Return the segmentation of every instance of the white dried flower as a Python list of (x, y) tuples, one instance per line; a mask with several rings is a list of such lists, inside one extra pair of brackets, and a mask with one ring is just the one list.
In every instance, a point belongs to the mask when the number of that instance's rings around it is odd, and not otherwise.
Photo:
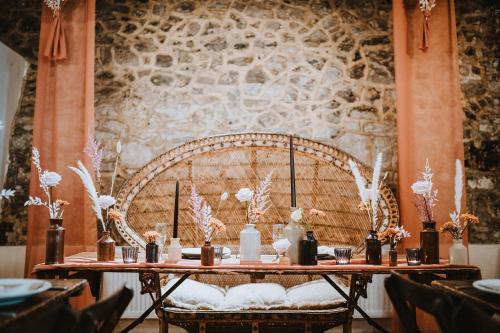
[(121, 141), (118, 141), (116, 145), (116, 151), (119, 155), (120, 154), (122, 150), (122, 146)]
[(283, 253), (287, 251), (291, 244), (289, 240), (287, 238), (283, 238), (276, 241), (272, 244), (274, 249), (280, 254)]
[(290, 216), (293, 221), (298, 222), (302, 219), (303, 215), (303, 210), (304, 209), (300, 208), (295, 210), (291, 213), (291, 216)]
[(229, 195), (228, 192), (224, 192), (221, 194), (220, 201), (224, 201), (228, 199)]
[(240, 202), (247, 202), (252, 200), (254, 193), (250, 188), (241, 188), (235, 196)]
[(58, 185), (62, 178), (57, 172), (44, 171), (40, 177), (41, 184), (47, 187), (54, 187)]
[(413, 192), (414, 193), (418, 195), (426, 195), (432, 192), (432, 182), (425, 180), (419, 180), (410, 186)]
[(115, 205), (116, 201), (114, 197), (107, 195), (100, 195), (98, 199), (99, 205), (101, 209), (106, 209), (114, 205)]

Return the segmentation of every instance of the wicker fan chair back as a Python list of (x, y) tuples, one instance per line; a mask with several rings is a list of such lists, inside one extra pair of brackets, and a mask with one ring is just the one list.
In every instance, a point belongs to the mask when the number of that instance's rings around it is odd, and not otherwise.
[[(289, 136), (277, 134), (250, 133), (210, 137), (190, 142), (165, 153), (146, 165), (124, 184), (118, 195), (118, 206), (125, 215), (125, 221), (117, 224), (117, 229), (127, 243), (145, 248), (145, 243), (141, 235), (146, 231), (154, 229), (156, 223), (162, 222), (168, 225), (167, 239), (172, 236), (175, 181), (180, 180), (179, 236), (183, 247), (201, 246), (203, 242), (203, 233), (193, 221), (188, 206), (191, 184), (195, 184), (198, 191), (211, 205), (218, 218), (226, 224), (227, 230), (214, 238), (213, 243), (228, 246), (234, 251), (238, 251), (239, 234), (245, 223), (245, 208), (233, 195), (242, 187), (255, 188), (269, 172), (273, 171), (271, 197), (272, 205), (256, 226), (260, 232), (264, 253), (272, 254), (272, 225), (276, 223), (287, 223), (290, 215), (290, 189)], [(311, 208), (323, 210), (328, 216), (314, 220), (314, 233), (320, 245), (342, 245), (356, 247), (362, 244), (371, 226), (366, 213), (358, 208), (360, 202), (355, 184), (347, 163), (353, 157), (331, 146), (306, 139), (294, 137), (297, 205), (306, 211)], [(397, 225), (399, 217), (397, 202), (391, 190), (384, 184), (381, 189), (381, 197), (378, 215), (383, 228), (389, 225)], [(244, 276), (230, 276), (229, 280), (220, 276), (204, 276), (205, 280), (221, 285), (231, 285), (247, 282)], [(296, 277), (278, 277), (281, 283), (287, 286), (305, 281)], [(372, 171), (357, 161), (362, 173), (368, 180)], [(222, 192), (229, 192), (229, 198), (217, 207)]]

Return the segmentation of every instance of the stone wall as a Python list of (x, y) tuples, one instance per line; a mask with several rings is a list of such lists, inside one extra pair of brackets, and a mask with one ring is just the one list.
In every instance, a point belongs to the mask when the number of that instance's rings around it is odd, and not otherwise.
[[(102, 0), (97, 3), (96, 74), (96, 133), (110, 151), (118, 139), (124, 142), (122, 165), (125, 173), (129, 174), (166, 150), (193, 139), (218, 134), (253, 131), (291, 133), (332, 144), (371, 164), (377, 151), (385, 152), (385, 169), (391, 172), (390, 184), (395, 184), (396, 147), (391, 8), (390, 1), (335, 1), (333, 9), (326, 0), (262, 1), (257, 0), (169, 1), (120, 1)], [(110, 172), (112, 159), (110, 154), (104, 167)]]
[(16, 2), (8, 1), (0, 1), (0, 41), (21, 55), (32, 64), (28, 69), (24, 83), (23, 93), (12, 125), (12, 136), (9, 143), (9, 155), (10, 159), (5, 184), (6, 188), (15, 188), (16, 196), (7, 201), (2, 201), (0, 228), (0, 245), (25, 245), (27, 229), (27, 211), (24, 207), (24, 203), (27, 199), (28, 194), (30, 171), (30, 152), (32, 141), (32, 126), (34, 109), (36, 78), (36, 66), (40, 23), (41, 1), (37, 0), (25, 0)]
[(470, 241), (476, 243), (500, 243), (500, 144), (499, 140), (500, 128), (500, 117), (499, 113), (500, 97), (499, 71), (500, 53), (500, 4), (494, 0), (468, 0), (466, 1), (456, 1), (456, 7), (460, 73), (463, 97), (462, 102), (465, 115), (464, 130), (465, 161), (467, 180), (467, 203), (469, 211), (479, 216), (482, 222), (479, 226), (474, 227), (470, 234)]
[[(378, 148), (386, 153), (386, 169), (396, 171), (395, 123), (391, 9), (389, 0), (379, 1), (333, 0), (333, 8), (325, 1), (286, 0), (212, 1), (166, 1), (98, 0), (97, 5), (96, 50), (96, 123), (98, 135), (110, 152), (118, 138), (125, 142), (124, 166), (120, 173), (125, 177), (157, 154), (193, 138), (229, 132), (252, 131), (292, 132), (339, 146), (368, 163)], [(499, 8), (494, 0), (456, 1), (460, 65), (465, 120), (464, 127), (467, 176), (467, 198), (470, 211), (479, 215), (484, 223), (470, 232), (471, 242), (499, 242), (499, 224), (498, 115), (498, 44)], [(27, 76), (25, 91), (15, 122), (9, 150), (12, 157), (6, 186), (16, 186), (18, 193), (15, 201), (2, 203), (2, 218), (0, 224), (0, 244), (21, 244), (25, 241), (27, 216), (23, 206), (29, 182), (29, 158), (35, 90), (36, 66), (32, 65)], [(0, 39), (35, 65), (38, 46), (40, 0), (15, 2), (0, 2)], [(113, 157), (108, 153), (104, 167), (109, 173)], [(396, 177), (389, 181), (394, 186)]]

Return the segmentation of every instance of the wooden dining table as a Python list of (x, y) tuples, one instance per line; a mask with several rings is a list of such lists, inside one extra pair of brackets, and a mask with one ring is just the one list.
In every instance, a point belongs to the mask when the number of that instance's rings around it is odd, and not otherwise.
[(20, 304), (2, 307), (0, 309), (0, 332), (5, 333), (18, 333), (35, 332), (39, 333), (50, 332), (54, 332), (55, 327), (62, 311), (69, 309), (69, 298), (80, 295), (87, 283), (86, 279), (49, 279), (52, 285), (49, 290), (33, 296)]
[[(95, 253), (85, 252), (66, 258), (63, 264), (46, 265), (42, 264), (35, 266), (35, 273), (40, 278), (72, 278), (85, 278), (89, 281), (92, 293), (95, 297), (99, 297), (103, 272), (120, 272), (137, 273), (142, 287), (142, 293), (150, 293), (155, 302), (137, 319), (121, 332), (128, 332), (145, 320), (150, 313), (161, 306), (164, 300), (186, 279), (191, 275), (198, 274), (243, 274), (248, 275), (253, 279), (259, 279), (267, 275), (303, 275), (320, 276), (330, 284), (341, 296), (345, 298), (351, 311), (357, 310), (367, 322), (381, 332), (388, 332), (359, 307), (358, 302), (359, 297), (367, 297), (366, 291), (367, 285), (375, 274), (388, 274), (393, 271), (414, 276), (425, 277), (428, 281), (434, 277), (459, 280), (466, 279), (479, 279), (481, 275), (478, 267), (467, 265), (451, 265), (446, 261), (432, 265), (408, 266), (404, 260), (399, 260), (398, 266), (394, 267), (390, 266), (385, 262), (381, 265), (367, 265), (363, 259), (353, 259), (349, 265), (339, 265), (333, 260), (325, 260), (314, 266), (288, 265), (280, 265), (274, 262), (265, 262), (257, 264), (241, 264), (233, 262), (226, 262), (213, 266), (202, 266), (199, 260), (183, 260), (176, 262), (146, 263), (142, 261), (135, 263), (124, 263), (119, 259), (109, 262), (97, 262)], [(181, 276), (179, 280), (167, 290), (161, 294), (155, 294), (155, 290), (159, 290), (160, 274), (177, 274)], [(350, 289), (349, 293), (344, 292), (337, 283), (330, 278), (331, 274), (350, 277)]]
[(437, 280), (430, 283), (435, 287), (457, 298), (465, 300), (490, 314), (495, 314), (500, 316), (500, 294), (496, 294), (487, 292), (477, 289), (473, 286), (473, 281), (469, 280)]

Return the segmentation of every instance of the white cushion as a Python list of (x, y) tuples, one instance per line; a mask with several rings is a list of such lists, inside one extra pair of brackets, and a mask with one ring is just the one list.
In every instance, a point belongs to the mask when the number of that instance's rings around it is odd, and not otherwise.
[[(330, 284), (324, 280), (316, 280), (292, 287), (287, 290), (287, 295), (289, 306), (295, 309), (326, 309), (346, 301)], [(345, 288), (341, 288), (345, 291)]]
[(237, 310), (260, 309), (275, 309), (287, 307), (287, 296), (285, 288), (279, 284), (271, 283), (255, 283), (251, 284), (245, 284), (236, 286), (231, 288), (227, 291), (225, 301), (223, 306), (224, 310)]
[[(187, 279), (179, 286), (167, 297), (166, 302), (168, 305), (172, 305), (176, 307), (194, 310), (211, 310), (220, 309), (224, 302), (225, 293), (224, 289), (217, 286), (202, 283), (189, 279)], [(169, 288), (179, 280), (179, 278), (175, 278), (168, 281), (168, 282), (162, 289), (162, 293), (166, 292)]]

